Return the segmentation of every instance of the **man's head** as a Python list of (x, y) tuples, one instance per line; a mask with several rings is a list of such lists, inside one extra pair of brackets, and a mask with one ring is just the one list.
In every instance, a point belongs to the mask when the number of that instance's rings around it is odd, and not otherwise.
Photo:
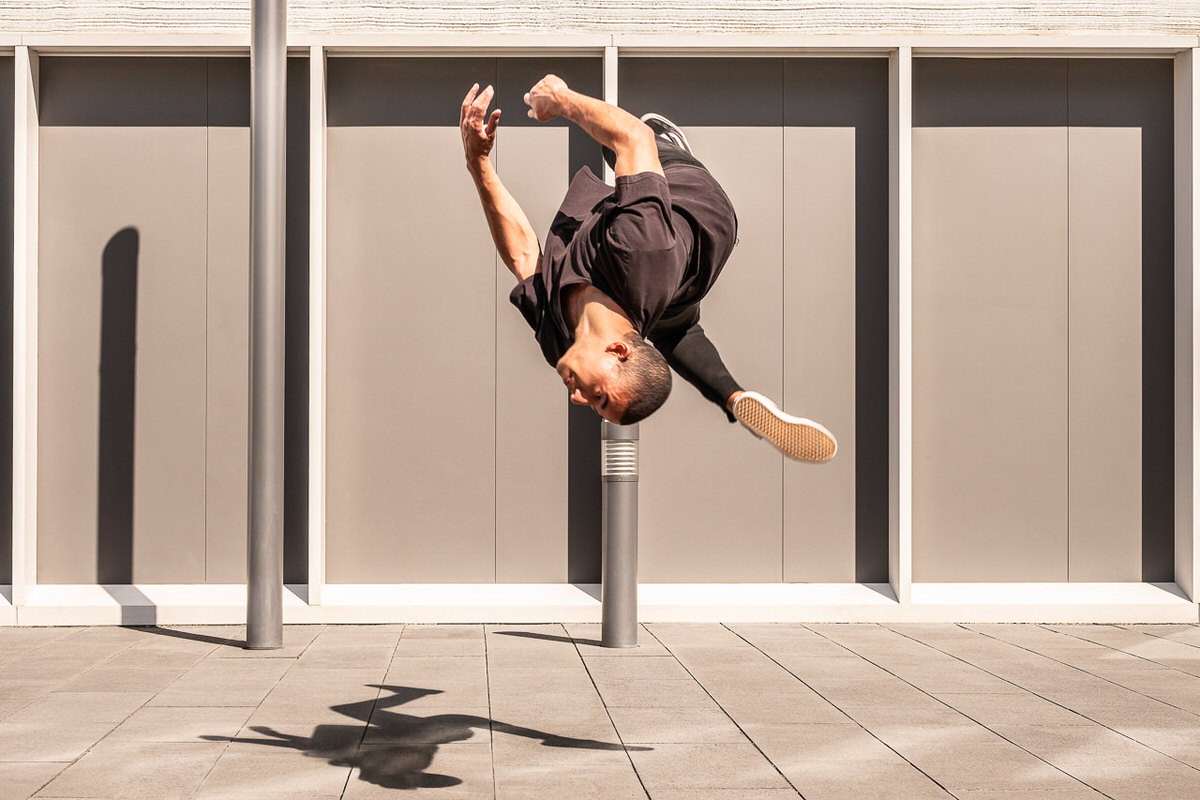
[(616, 424), (633, 424), (644, 419), (660, 407), (669, 395), (672, 381), (670, 371), (663, 356), (633, 330), (620, 339), (612, 341), (578, 340), (557, 363), (556, 369), (570, 393), (571, 403), (590, 405), (603, 418)]

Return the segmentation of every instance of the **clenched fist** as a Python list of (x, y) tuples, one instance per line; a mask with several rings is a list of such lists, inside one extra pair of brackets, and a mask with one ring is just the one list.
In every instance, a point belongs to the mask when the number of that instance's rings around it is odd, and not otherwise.
[(540, 122), (545, 122), (559, 115), (561, 99), (568, 89), (567, 84), (560, 78), (552, 74), (548, 74), (537, 83), (524, 97), (524, 101), (530, 108), (527, 113), (529, 117)]

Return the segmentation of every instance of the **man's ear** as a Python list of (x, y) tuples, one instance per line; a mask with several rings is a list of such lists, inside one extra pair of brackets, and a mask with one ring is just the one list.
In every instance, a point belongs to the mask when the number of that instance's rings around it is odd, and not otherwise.
[(631, 351), (627, 343), (619, 340), (610, 343), (604, 351), (614, 353), (620, 362), (624, 362), (629, 358)]

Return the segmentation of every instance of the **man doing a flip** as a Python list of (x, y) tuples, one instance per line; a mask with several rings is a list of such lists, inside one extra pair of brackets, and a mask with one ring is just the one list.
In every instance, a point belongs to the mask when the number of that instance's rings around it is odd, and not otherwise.
[(699, 324), (699, 303), (716, 281), (736, 242), (737, 216), (723, 189), (693, 153), (681, 129), (661, 116), (649, 114), (640, 120), (617, 106), (574, 92), (560, 78), (548, 74), (524, 96), (530, 118), (543, 122), (561, 116), (578, 125), (603, 147), (616, 175), (614, 190), (585, 166), (574, 177), (542, 247), (524, 212), (500, 181), (489, 156), (496, 139), (501, 110), (487, 111), (495, 91), (474, 85), (462, 102), (460, 126), (468, 170), (473, 177), (498, 254), (519, 282), (510, 297), (533, 330), (545, 358), (558, 372), (574, 403), (590, 405), (602, 418), (617, 424), (634, 424), (659, 409), (671, 390), (671, 367), (734, 419), (793, 459), (821, 463), (834, 457), (837, 445), (831, 433), (819, 424), (783, 413), (767, 398), (736, 383)]

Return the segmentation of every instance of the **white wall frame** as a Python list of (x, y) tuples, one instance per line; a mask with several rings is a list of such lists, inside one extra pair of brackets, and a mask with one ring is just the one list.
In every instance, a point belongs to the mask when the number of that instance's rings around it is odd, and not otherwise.
[[(1192, 430), (1200, 423), (1200, 400), (1195, 383), (1200, 287), (1192, 278), (1199, 257), (1193, 236), (1200, 219), (1195, 193), (1199, 185), (1200, 39), (1194, 36), (748, 36), (662, 37), (635, 35), (528, 36), (303, 34), (290, 36), (289, 49), (310, 57), (310, 434), (308, 586), (285, 590), (286, 623), (597, 621), (600, 615), (596, 587), (563, 585), (325, 585), (326, 195), (326, 61), (329, 56), (397, 55), (414, 56), (603, 54), (605, 100), (617, 101), (618, 56), (876, 56), (889, 58), (891, 182), (889, 300), (891, 398), (889, 584), (641, 585), (640, 617), (644, 620), (880, 621), (1197, 622), (1200, 573), (1200, 539), (1193, 511), (1200, 487)], [(1177, 477), (1176, 582), (1172, 584), (912, 584), (911, 433), (912, 242), (911, 85), (913, 55), (971, 57), (1171, 57), (1176, 59), (1177, 198), (1177, 427), (1179, 443)], [(244, 622), (243, 585), (36, 586), (37, 414), (37, 55), (247, 55), (248, 35), (87, 34), (14, 38), (16, 61), (14, 296), (14, 579), (11, 615), (18, 624), (173, 624)], [(7, 619), (0, 599), (0, 625)]]
[(1197, 581), (1200, 576), (1200, 542), (1196, 522), (1197, 499), (1200, 495), (1195, 432), (1200, 424), (1200, 397), (1196, 395), (1197, 358), (1200, 354), (1197, 310), (1200, 306), (1200, 284), (1195, 278), (1200, 260), (1196, 245), (1196, 235), (1200, 228), (1200, 207), (1196, 195), (1200, 182), (1200, 81), (1196, 72), (1200, 67), (1200, 50), (1189, 48), (1175, 57), (1175, 235), (1176, 239), (1175, 290), (1175, 393), (1176, 492), (1175, 581), (1192, 601), (1199, 600)]
[(324, 47), (315, 44), (309, 48), (309, 233), (309, 417), (308, 568), (307, 603), (320, 606), (325, 578), (325, 554), (326, 498), (325, 494), (326, 438), (326, 111), (326, 61)]
[(899, 603), (906, 605), (911, 602), (912, 567), (912, 174), (911, 122), (912, 118), (912, 47), (899, 47), (889, 57), (889, 391), (889, 580)]
[(13, 280), (13, 421), (12, 604), (16, 610), (26, 602), (36, 582), (37, 559), (38, 365), (38, 283), (37, 279), (38, 249), (38, 54), (22, 44), (14, 49), (14, 225)]

